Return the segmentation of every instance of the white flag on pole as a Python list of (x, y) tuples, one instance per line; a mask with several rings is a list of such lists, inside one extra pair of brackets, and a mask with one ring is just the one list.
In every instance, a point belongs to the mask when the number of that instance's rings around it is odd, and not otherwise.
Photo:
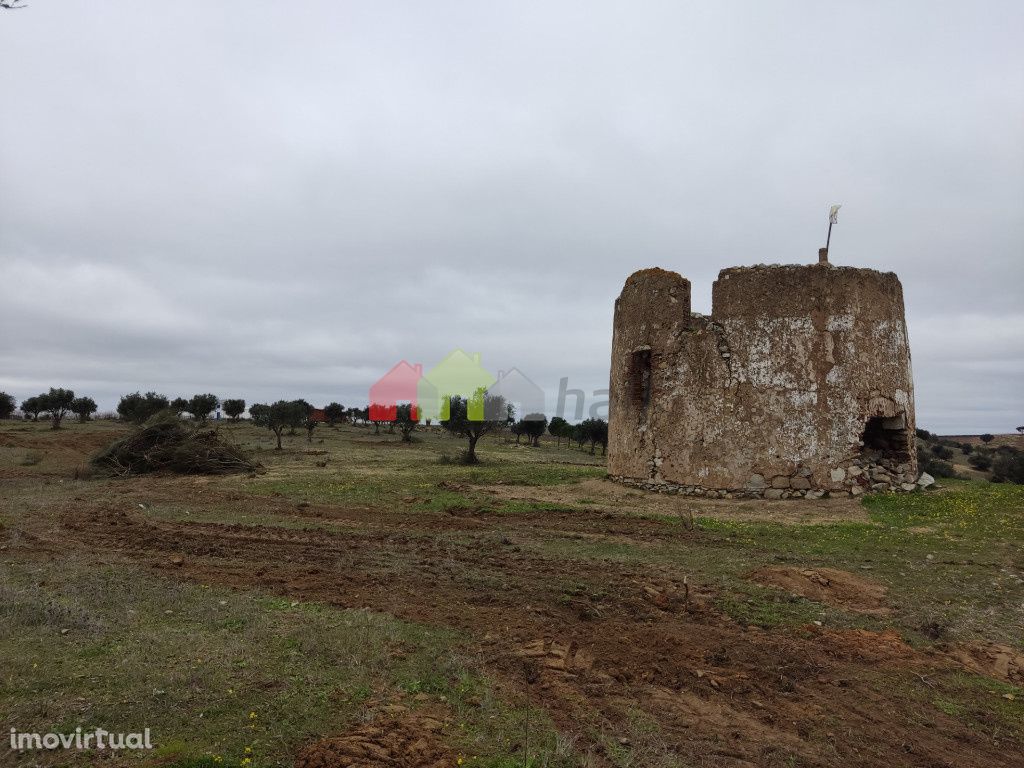
[(837, 216), (838, 212), (841, 207), (841, 203), (836, 205), (832, 205), (830, 209), (829, 220), (830, 224), (834, 224), (837, 220)]

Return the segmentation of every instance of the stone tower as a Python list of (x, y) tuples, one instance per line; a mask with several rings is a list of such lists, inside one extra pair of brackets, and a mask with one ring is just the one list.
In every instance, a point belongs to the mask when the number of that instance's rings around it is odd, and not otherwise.
[(714, 285), (711, 317), (691, 313), (691, 283), (677, 273), (656, 268), (638, 271), (629, 277), (615, 305), (610, 388), (608, 470), (613, 479), (647, 488), (691, 495), (784, 498), (799, 496), (856, 495), (867, 490), (912, 490), (917, 477), (913, 383), (901, 285), (895, 274), (823, 263), (811, 265), (764, 265), (723, 269)]

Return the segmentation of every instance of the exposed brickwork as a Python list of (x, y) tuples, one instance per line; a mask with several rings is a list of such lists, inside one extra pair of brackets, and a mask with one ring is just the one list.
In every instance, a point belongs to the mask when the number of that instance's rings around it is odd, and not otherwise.
[(760, 266), (724, 269), (713, 287), (713, 308), (711, 317), (690, 313), (690, 282), (673, 271), (646, 269), (631, 275), (616, 302), (610, 384), (609, 473), (624, 482), (668, 492), (714, 496), (819, 497), (825, 493), (854, 495), (871, 490), (913, 490), (917, 477), (912, 376), (901, 286), (895, 274), (823, 264)]

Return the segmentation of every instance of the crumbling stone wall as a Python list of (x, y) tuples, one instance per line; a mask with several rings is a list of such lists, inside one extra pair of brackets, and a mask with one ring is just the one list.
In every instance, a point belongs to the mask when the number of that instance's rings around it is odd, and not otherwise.
[(896, 274), (824, 264), (760, 266), (724, 269), (714, 284), (711, 317), (690, 312), (690, 282), (676, 273), (659, 269), (642, 270), (629, 277), (616, 303), (611, 368), (608, 464), (611, 477), (642, 487), (692, 495), (783, 498), (832, 494), (856, 495), (867, 490), (912, 490), (917, 479), (912, 372), (901, 286)]

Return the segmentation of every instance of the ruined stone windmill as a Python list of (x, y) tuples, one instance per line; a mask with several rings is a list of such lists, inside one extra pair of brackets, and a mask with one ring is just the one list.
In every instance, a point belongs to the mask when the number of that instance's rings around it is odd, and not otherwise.
[(824, 495), (856, 495), (869, 490), (915, 490), (917, 478), (913, 382), (901, 284), (895, 274), (829, 264), (826, 249), (819, 253), (819, 263), (808, 265), (761, 265), (723, 269), (713, 285), (711, 317), (691, 312), (691, 283), (679, 274), (654, 267), (630, 275), (615, 305), (611, 368), (608, 470), (613, 479), (654, 490), (713, 497), (819, 498)]

